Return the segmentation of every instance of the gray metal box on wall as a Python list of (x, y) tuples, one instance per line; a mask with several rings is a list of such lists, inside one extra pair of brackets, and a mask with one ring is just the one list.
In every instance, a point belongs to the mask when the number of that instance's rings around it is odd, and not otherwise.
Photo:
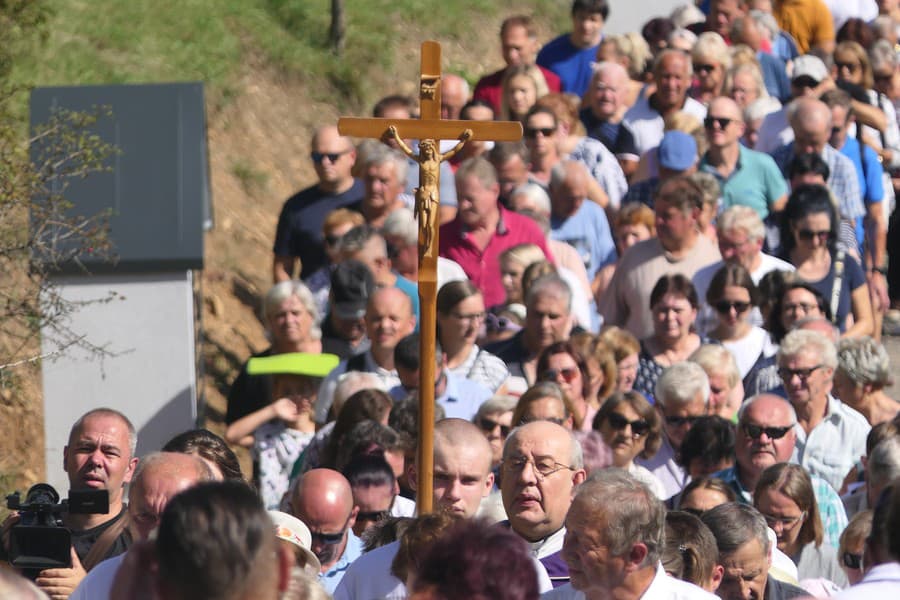
[(114, 265), (85, 255), (80, 259), (91, 272), (136, 272), (198, 269), (203, 267), (203, 234), (212, 225), (203, 88), (201, 83), (53, 87), (37, 88), (32, 92), (30, 104), (32, 127), (46, 121), (57, 108), (88, 112), (100, 107), (110, 108), (111, 116), (100, 119), (91, 130), (119, 150), (110, 161), (111, 172), (94, 174), (84, 180), (72, 183), (65, 196), (74, 204), (73, 213), (87, 216), (111, 209), (110, 236), (117, 261)]

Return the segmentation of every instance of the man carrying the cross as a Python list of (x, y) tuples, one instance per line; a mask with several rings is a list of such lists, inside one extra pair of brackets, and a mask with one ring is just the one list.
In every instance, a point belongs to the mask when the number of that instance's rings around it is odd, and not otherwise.
[(494, 167), (484, 158), (478, 157), (462, 162), (456, 174), (457, 195), (459, 207), (456, 219), (442, 226), (439, 235), (440, 255), (455, 261), (461, 266), (469, 278), (483, 293), (486, 307), (502, 303), (505, 295), (500, 276), (499, 256), (505, 249), (528, 242), (538, 245), (551, 262), (552, 257), (543, 234), (536, 224), (528, 218), (509, 211), (499, 203), (499, 185)]

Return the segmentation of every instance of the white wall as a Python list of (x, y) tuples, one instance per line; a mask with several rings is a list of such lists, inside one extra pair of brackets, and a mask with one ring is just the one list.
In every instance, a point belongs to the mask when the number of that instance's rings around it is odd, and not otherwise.
[[(669, 16), (674, 8), (682, 4), (691, 2), (691, 0), (609, 0), (610, 8), (610, 15), (606, 25), (604, 31), (611, 34), (619, 34), (634, 31), (638, 32), (645, 23), (654, 17)], [(567, 5), (571, 8), (571, 2)]]
[[(92, 344), (106, 346), (118, 356), (101, 359), (75, 348), (59, 359), (43, 361), (43, 378), (47, 480), (63, 497), (67, 497), (68, 482), (62, 467), (63, 451), (71, 424), (91, 408), (110, 407), (119, 410), (131, 419), (138, 431), (138, 456), (157, 449), (175, 434), (195, 426), (197, 416), (192, 273), (187, 272), (59, 277), (55, 281), (64, 297), (74, 301), (105, 298), (110, 290), (116, 291), (120, 299), (85, 306), (72, 317), (69, 325), (73, 331), (85, 334)], [(42, 350), (45, 354), (54, 350), (45, 342)]]

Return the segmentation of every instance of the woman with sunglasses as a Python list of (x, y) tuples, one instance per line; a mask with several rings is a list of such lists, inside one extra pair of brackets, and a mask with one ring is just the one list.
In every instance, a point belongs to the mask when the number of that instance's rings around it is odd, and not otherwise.
[(501, 359), (479, 347), (475, 341), (481, 334), (486, 314), (482, 292), (468, 280), (450, 281), (442, 286), (437, 295), (436, 303), (437, 319), (437, 335), (440, 345), (447, 357), (447, 367), (450, 373), (475, 381), (495, 393), (503, 386), (509, 376), (509, 371)]
[(862, 131), (856, 138), (873, 148), (879, 155), (881, 163), (888, 169), (900, 167), (900, 130), (893, 102), (885, 95), (875, 90), (874, 74), (867, 51), (856, 41), (844, 41), (837, 44), (834, 54), (833, 78), (842, 83), (860, 87), (868, 101), (852, 100), (852, 107), (855, 118), (862, 127)]
[(556, 383), (571, 402), (575, 422), (580, 424), (577, 429), (584, 431), (590, 431), (593, 418), (597, 411), (598, 407), (596, 398), (590, 399), (591, 381), (586, 359), (582, 353), (569, 341), (554, 342), (542, 352), (538, 359), (536, 370), (539, 381), (547, 381)]
[(665, 369), (673, 364), (687, 360), (691, 354), (701, 346), (704, 340), (694, 332), (693, 326), (698, 310), (698, 300), (696, 291), (690, 280), (682, 274), (662, 275), (651, 292), (649, 304), (652, 312), (654, 334), (642, 341), (637, 375), (633, 389), (641, 392), (648, 398), (652, 398), (658, 378)]
[(512, 427), (513, 412), (518, 401), (517, 397), (506, 395), (495, 395), (480, 405), (473, 421), (485, 435), (492, 448), (492, 468), (496, 470), (499, 466), (502, 458), (502, 448)]
[(716, 311), (717, 325), (708, 333), (711, 339), (719, 342), (735, 357), (745, 394), (749, 396), (772, 390), (780, 385), (775, 365), (776, 346), (772, 343), (768, 332), (751, 322), (752, 309), (760, 302), (758, 290), (746, 268), (740, 264), (726, 263), (714, 275), (707, 290), (706, 301)]
[(873, 327), (873, 315), (866, 277), (859, 263), (850, 253), (838, 248), (837, 241), (839, 224), (836, 210), (827, 187), (818, 185), (801, 185), (792, 191), (784, 211), (781, 235), (783, 257), (796, 267), (796, 276), (806, 281), (823, 296), (832, 308), (832, 322), (839, 327), (844, 337), (871, 335)]
[(661, 500), (665, 500), (665, 491), (661, 482), (647, 469), (634, 463), (635, 457), (650, 459), (655, 455), (661, 444), (661, 426), (658, 413), (639, 392), (615, 392), (603, 405), (592, 420), (593, 429), (599, 432), (605, 444), (612, 450), (613, 466), (626, 470), (649, 487)]
[(853, 515), (840, 537), (840, 544), (838, 552), (841, 563), (841, 567), (844, 571), (851, 586), (857, 584), (863, 577), (863, 554), (865, 549), (866, 541), (872, 531), (873, 511), (869, 509)]
[(700, 34), (691, 52), (695, 83), (689, 93), (691, 97), (707, 106), (711, 100), (722, 95), (727, 72), (731, 67), (731, 57), (729, 49), (722, 37), (717, 32), (705, 32)]
[(845, 573), (840, 569), (836, 548), (824, 543), (824, 529), (810, 476), (801, 465), (780, 463), (767, 468), (760, 476), (753, 495), (754, 505), (766, 519), (768, 525), (776, 533), (778, 549), (791, 558), (797, 566), (799, 580), (824, 578), (844, 588), (848, 583)]

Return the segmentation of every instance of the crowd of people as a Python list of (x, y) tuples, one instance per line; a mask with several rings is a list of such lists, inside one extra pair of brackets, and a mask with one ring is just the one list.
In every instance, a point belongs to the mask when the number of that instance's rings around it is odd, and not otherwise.
[[(443, 119), (521, 121), (524, 141), (500, 143), (462, 138), (426, 148), (396, 136), (356, 143), (329, 125), (313, 131), (310, 156), (318, 180), (285, 202), (274, 239), (273, 286), (264, 297), (260, 314), (272, 345), (245, 362), (229, 391), (224, 440), (204, 430), (186, 432), (139, 461), (128, 417), (108, 408), (90, 411), (73, 426), (63, 460), (73, 489), (108, 489), (109, 514), (63, 516), (73, 540), (71, 567), (30, 572), (35, 585), (0, 571), (0, 598), (138, 598), (533, 599), (897, 597), (900, 586), (900, 405), (890, 396), (891, 368), (880, 335), (900, 323), (900, 262), (888, 260), (900, 236), (888, 235), (900, 180), (900, 7), (886, 0), (704, 0), (648, 21), (639, 33), (606, 34), (609, 0), (573, 0), (570, 31), (543, 42), (530, 16), (510, 15), (499, 29), (504, 66), (473, 84), (451, 73), (440, 80)], [(424, 151), (447, 158), (440, 166), (436, 354), (420, 354), (418, 163), (412, 158)], [(417, 515), (420, 367), (434, 360), (434, 408), (432, 514)], [(378, 100), (371, 114), (386, 119), (416, 118), (416, 100), (395, 93)], [(228, 443), (250, 449), (254, 472), (242, 474)], [(15, 514), (2, 527), (4, 554), (17, 522)]]

